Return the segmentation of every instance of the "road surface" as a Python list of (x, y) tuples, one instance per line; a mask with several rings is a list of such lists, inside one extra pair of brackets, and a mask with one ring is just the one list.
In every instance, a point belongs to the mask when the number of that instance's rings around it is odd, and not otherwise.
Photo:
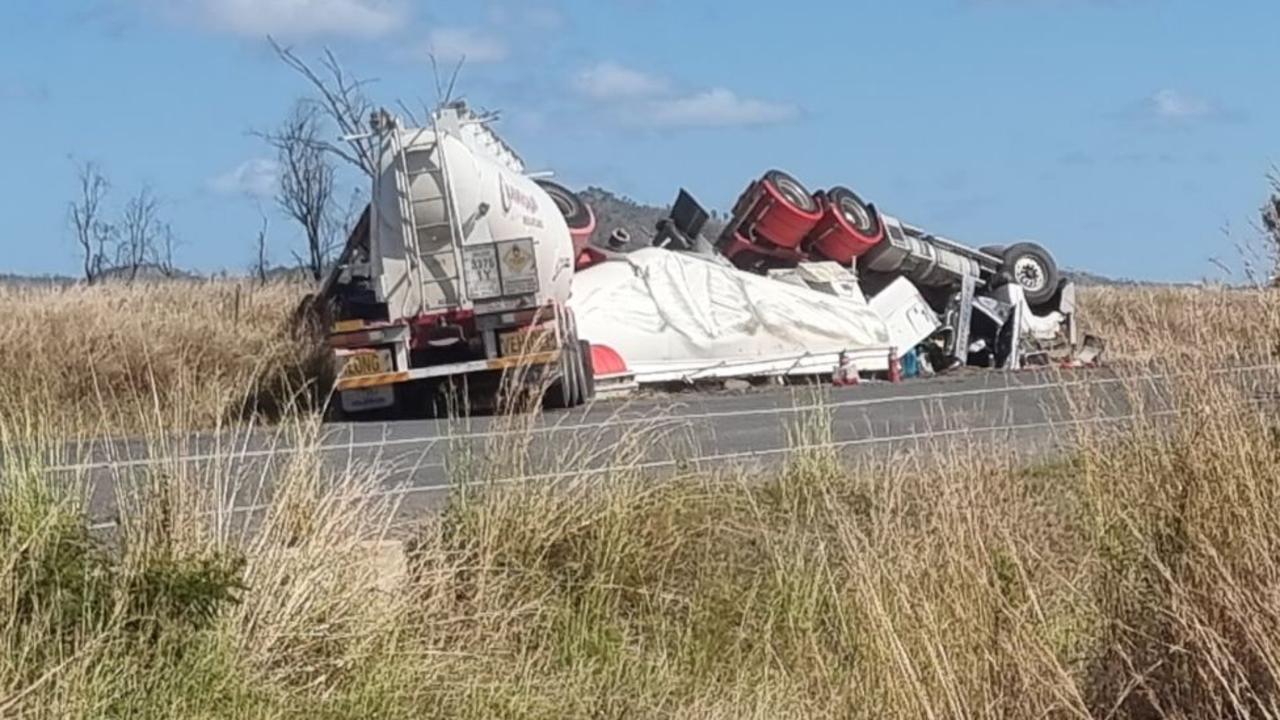
[(223, 489), (228, 505), (249, 513), (269, 500), (272, 480), (288, 463), (319, 458), (327, 469), (376, 477), (380, 493), (400, 498), (411, 511), (436, 505), (458, 484), (545, 482), (620, 469), (650, 473), (737, 468), (750, 472), (779, 463), (794, 447), (827, 446), (850, 458), (870, 452), (918, 451), (943, 440), (990, 443), (994, 452), (1046, 453), (1069, 439), (1080, 425), (1124, 423), (1133, 418), (1138, 397), (1144, 414), (1168, 413), (1166, 376), (1118, 377), (1106, 371), (1005, 373), (968, 371), (956, 375), (897, 384), (866, 384), (851, 388), (768, 388), (736, 393), (658, 395), (598, 403), (593, 407), (523, 419), (480, 417), (461, 420), (417, 420), (324, 426), (308, 439), (293, 436), (299, 429), (260, 429), (234, 434), (187, 436), (160, 443), (129, 439), (74, 446), (56, 469), (86, 478), (91, 488), (91, 515), (96, 526), (109, 527), (114, 520), (117, 491), (150, 474), (160, 473)]

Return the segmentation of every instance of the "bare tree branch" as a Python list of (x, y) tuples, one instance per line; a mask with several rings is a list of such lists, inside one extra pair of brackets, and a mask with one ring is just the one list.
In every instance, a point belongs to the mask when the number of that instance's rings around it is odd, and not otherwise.
[(281, 45), (273, 38), (269, 38), (272, 47), (283, 62), (307, 80), (317, 94), (314, 101), (334, 124), (345, 139), (345, 147), (316, 136), (312, 141), (325, 151), (355, 166), (371, 178), (377, 171), (377, 149), (372, 137), (362, 137), (367, 133), (366, 122), (373, 109), (372, 104), (364, 94), (364, 88), (371, 81), (353, 78), (347, 74), (334, 54), (326, 49), (318, 71), (296, 55), (292, 49)]
[(75, 234), (85, 281), (91, 285), (98, 280), (105, 269), (107, 251), (113, 240), (114, 232), (112, 227), (101, 219), (102, 203), (109, 189), (109, 183), (94, 163), (87, 163), (79, 168), (79, 197), (70, 203), (68, 211), (69, 222)]
[(323, 277), (331, 256), (331, 203), (335, 188), (335, 172), (317, 138), (320, 126), (320, 111), (315, 104), (303, 101), (296, 104), (292, 113), (276, 132), (262, 135), (276, 149), (280, 168), (280, 185), (276, 200), (282, 210), (302, 226), (307, 241), (307, 256), (301, 264), (317, 282)]
[(460, 74), (466, 61), (466, 56), (464, 53), (459, 59), (452, 73), (447, 87), (445, 93), (443, 104), (447, 104), (452, 101), (453, 94)]
[(255, 242), (255, 258), (252, 270), (260, 285), (265, 285), (267, 281), (269, 262), (267, 251), (267, 241), (269, 222), (267, 216), (259, 209), (261, 224)]
[(174, 258), (178, 242), (172, 227), (169, 223), (161, 223), (153, 248), (153, 261), (165, 278), (174, 278), (179, 274)]
[(135, 281), (141, 269), (147, 262), (155, 260), (158, 244), (165, 230), (165, 226), (160, 222), (157, 201), (149, 187), (144, 186), (126, 205), (119, 229), (120, 234), (117, 246), (117, 265), (125, 273), (127, 282), (131, 283)]

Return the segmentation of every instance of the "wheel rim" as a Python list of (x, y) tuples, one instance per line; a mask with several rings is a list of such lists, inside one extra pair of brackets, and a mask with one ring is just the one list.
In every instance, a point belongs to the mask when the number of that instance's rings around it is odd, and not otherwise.
[(794, 206), (802, 210), (806, 210), (810, 208), (812, 204), (812, 198), (793, 180), (787, 177), (779, 177), (772, 179), (779, 192), (786, 200)]
[(870, 216), (867, 210), (851, 198), (843, 197), (839, 204), (842, 214), (846, 220), (856, 228), (864, 231), (870, 229), (872, 224)]
[(1028, 291), (1035, 292), (1043, 290), (1047, 283), (1047, 273), (1041, 264), (1034, 257), (1021, 257), (1015, 261), (1013, 269), (1015, 280)]

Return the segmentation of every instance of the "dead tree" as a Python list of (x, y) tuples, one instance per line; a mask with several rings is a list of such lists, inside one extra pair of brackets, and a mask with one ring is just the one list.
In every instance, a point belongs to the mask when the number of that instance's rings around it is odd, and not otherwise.
[[(129, 284), (135, 281), (140, 271), (150, 262), (155, 263), (160, 240), (165, 236), (165, 226), (159, 219), (158, 203), (154, 195), (148, 187), (144, 186), (126, 205), (119, 229), (119, 237), (117, 247), (117, 266)], [(172, 250), (172, 238), (170, 233), (169, 250)]]
[(347, 74), (333, 53), (326, 48), (318, 71), (300, 58), (290, 48), (282, 46), (273, 38), (269, 38), (272, 47), (283, 62), (306, 79), (316, 93), (314, 104), (336, 127), (344, 139), (341, 143), (328, 141), (318, 135), (311, 141), (324, 151), (349, 163), (371, 177), (377, 173), (377, 149), (373, 138), (367, 136), (367, 121), (374, 107), (364, 94), (364, 88), (370, 81), (351, 77)]
[(268, 278), (268, 269), (269, 263), (267, 251), (268, 218), (264, 213), (260, 213), (261, 223), (255, 242), (255, 257), (252, 271), (260, 285), (265, 285)]
[(319, 138), (320, 126), (320, 111), (314, 102), (299, 101), (288, 119), (275, 132), (262, 135), (276, 150), (280, 169), (279, 188), (276, 199), (282, 210), (303, 227), (307, 245), (307, 253), (300, 262), (317, 283), (324, 275), (332, 252), (330, 213), (335, 184), (335, 171)]
[(102, 203), (109, 189), (109, 183), (94, 163), (87, 163), (79, 168), (79, 197), (70, 204), (68, 213), (70, 224), (75, 234), (85, 281), (89, 284), (96, 282), (106, 270), (107, 256), (115, 237), (115, 228), (101, 219)]
[(177, 277), (178, 271), (174, 258), (178, 242), (172, 227), (169, 223), (162, 223), (160, 228), (154, 248), (153, 262), (165, 278), (172, 278)]

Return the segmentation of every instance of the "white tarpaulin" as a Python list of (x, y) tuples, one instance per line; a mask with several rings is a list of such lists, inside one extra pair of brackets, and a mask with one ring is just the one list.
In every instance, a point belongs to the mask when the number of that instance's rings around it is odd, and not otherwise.
[(610, 347), (620, 354), (642, 383), (697, 378), (832, 372), (840, 352), (847, 352), (861, 371), (882, 371), (888, 367), (889, 334), (883, 321), (867, 304), (731, 268), (699, 256), (648, 247), (589, 268), (575, 275), (569, 306), (574, 310), (581, 338)]

